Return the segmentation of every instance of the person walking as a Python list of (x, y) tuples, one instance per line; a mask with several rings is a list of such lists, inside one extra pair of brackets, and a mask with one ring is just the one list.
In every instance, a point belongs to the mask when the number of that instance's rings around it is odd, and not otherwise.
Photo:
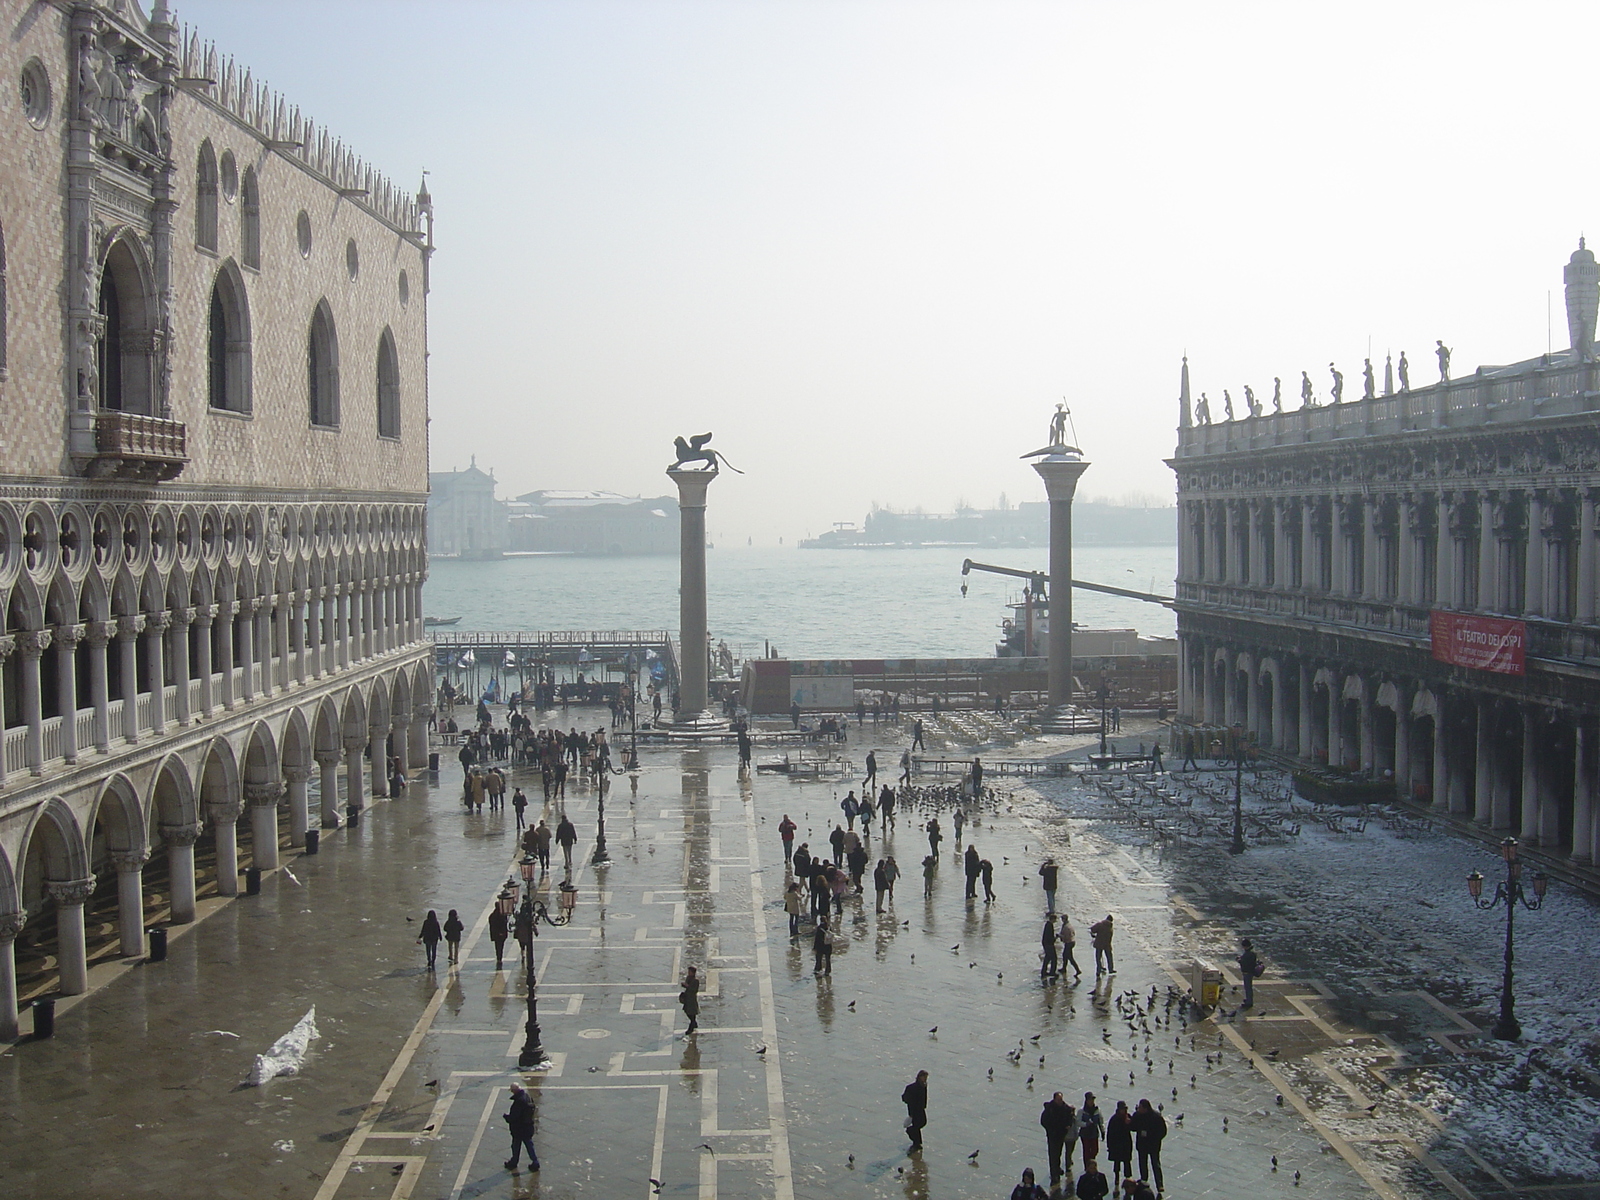
[(1053, 913), (1055, 909), (1055, 899), (1059, 876), (1059, 868), (1053, 858), (1046, 858), (1039, 868), (1037, 873), (1041, 877), (1047, 903), (1047, 912)]
[(890, 826), (895, 825), (895, 811), (897, 802), (895, 793), (886, 783), (880, 793), (879, 800), (879, 811), (881, 815), (883, 832), (885, 837)]
[(526, 825), (525, 814), (528, 802), (525, 794), (519, 785), (513, 792), (512, 803), (516, 821), (515, 828), (520, 832)]
[(1186, 732), (1182, 736), (1182, 761), (1180, 765), (1180, 771), (1186, 772), (1192, 769), (1197, 771), (1199, 768), (1194, 755), (1196, 738), (1193, 733)]
[(969, 844), (964, 854), (964, 869), (966, 889), (964, 898), (975, 899), (978, 879), (981, 869), (981, 858), (974, 845)]
[(425, 948), (427, 969), (431, 971), (435, 970), (438, 945), (442, 938), (440, 923), (434, 910), (429, 910), (423, 922), (418, 940)]
[(1112, 944), (1114, 930), (1112, 915), (1108, 914), (1102, 921), (1094, 923), (1090, 928), (1091, 940), (1094, 951), (1097, 976), (1105, 973), (1116, 974)]
[(919, 717), (913, 724), (913, 738), (910, 750), (925, 750), (923, 722)]
[(1079, 1111), (1079, 1140), (1082, 1145), (1082, 1158), (1086, 1165), (1090, 1162), (1098, 1158), (1100, 1144), (1104, 1134), (1104, 1119), (1097, 1106), (1095, 1094), (1086, 1091), (1083, 1104)]
[(937, 817), (931, 817), (926, 827), (931, 854), (937, 858), (939, 846), (943, 836)]
[(814, 966), (813, 975), (831, 975), (831, 959), (834, 941), (834, 935), (829, 926), (826, 914), (818, 916), (813, 938)]
[(925, 898), (932, 899), (934, 881), (937, 869), (937, 859), (935, 855), (930, 854), (923, 859), (924, 891)]
[(1084, 1164), (1085, 1170), (1076, 1183), (1075, 1196), (1080, 1200), (1105, 1200), (1110, 1191), (1110, 1186), (1104, 1174), (1100, 1170), (1095, 1159), (1086, 1157)]
[(698, 1023), (700, 980), (695, 966), (689, 965), (678, 1000), (688, 1020), (686, 1035), (692, 1035), (697, 1031)]
[(794, 837), (797, 831), (797, 826), (787, 814), (785, 814), (778, 828), (784, 851), (784, 860), (786, 864), (792, 862)]
[(900, 876), (900, 872), (894, 856), (890, 855), (885, 858), (885, 874), (890, 905), (893, 906), (895, 883)]
[(496, 970), (503, 970), (503, 956), (505, 944), (509, 937), (510, 922), (508, 917), (497, 904), (490, 914), (488, 921), (489, 934), (495, 949)]
[(810, 874), (811, 858), (807, 843), (803, 843), (794, 851), (793, 864), (793, 872), (796, 878), (809, 880)]
[(1139, 1161), (1139, 1177), (1141, 1182), (1147, 1182), (1153, 1173), (1158, 1198), (1164, 1191), (1163, 1173), (1160, 1158), (1161, 1144), (1168, 1131), (1167, 1125), (1162, 1115), (1153, 1108), (1148, 1099), (1140, 1099), (1133, 1115), (1132, 1125), (1135, 1135), (1135, 1146)]
[(518, 941), (522, 959), (524, 964), (531, 962), (532, 951), (531, 946), (533, 938), (538, 935), (530, 902), (525, 898), (523, 904), (517, 913), (513, 927), (514, 937)]
[(923, 1147), (922, 1131), (927, 1123), (927, 1110), (928, 1098), (927, 1083), (930, 1073), (926, 1070), (919, 1070), (914, 1080), (903, 1089), (901, 1099), (907, 1108), (908, 1118), (905, 1127), (911, 1141), (910, 1152), (920, 1152)]
[(1056, 918), (1053, 913), (1047, 915), (1041, 936), (1042, 957), (1040, 974), (1043, 979), (1053, 978), (1058, 974), (1056, 945), (1057, 939)]
[(1152, 774), (1163, 774), (1163, 762), (1162, 764), (1163, 753), (1161, 744), (1158, 738), (1153, 744), (1151, 756), (1152, 764)]
[(993, 890), (993, 877), (994, 867), (992, 861), (985, 858), (980, 861), (980, 876), (986, 904), (991, 903), (996, 899)]
[(1119, 1187), (1123, 1178), (1132, 1178), (1133, 1137), (1132, 1116), (1125, 1101), (1118, 1101), (1114, 1113), (1107, 1121), (1105, 1132), (1105, 1149), (1113, 1167), (1113, 1183)]
[(447, 945), (447, 963), (452, 964), (459, 964), (460, 942), (464, 927), (458, 915), (457, 910), (451, 909), (443, 925), (443, 932)]
[(555, 834), (555, 841), (561, 847), (564, 857), (564, 864), (566, 872), (570, 874), (572, 867), (572, 852), (577, 839), (575, 827), (568, 817), (564, 813), (558, 824)]
[(521, 1152), (525, 1147), (528, 1158), (528, 1170), (539, 1171), (540, 1165), (532, 1140), (534, 1129), (534, 1105), (531, 1097), (519, 1083), (512, 1083), (510, 1087), (511, 1097), (510, 1110), (503, 1115), (508, 1124), (512, 1142), (511, 1157), (503, 1163), (506, 1170), (517, 1170)]
[(832, 860), (835, 865), (842, 864), (845, 842), (845, 832), (842, 826), (836, 823), (835, 829), (829, 835), (829, 842), (833, 851)]
[(846, 798), (842, 801), (840, 806), (846, 819), (848, 829), (853, 831), (855, 819), (859, 811), (859, 804), (853, 789), (847, 793)]
[(1022, 1171), (1021, 1180), (1013, 1189), (1010, 1195), (1010, 1200), (1048, 1200), (1049, 1193), (1035, 1182), (1035, 1174), (1032, 1168), (1027, 1168)]
[(901, 771), (899, 781), (902, 786), (909, 786), (911, 779), (911, 773), (912, 759), (910, 748), (903, 750), (900, 760)]
[(812, 914), (814, 920), (826, 915), (830, 900), (831, 891), (827, 874), (828, 868), (820, 862), (813, 865), (810, 877), (810, 887)]
[(542, 870), (548, 873), (550, 862), (550, 849), (552, 838), (552, 833), (545, 819), (541, 818), (532, 832), (532, 839), (535, 856)]
[(1061, 916), (1060, 939), (1063, 947), (1061, 960), (1063, 971), (1067, 963), (1071, 965), (1075, 974), (1075, 978), (1081, 978), (1082, 974), (1081, 968), (1075, 958), (1076, 931), (1064, 911)]
[(863, 783), (863, 795), (870, 794), (869, 789), (875, 786), (876, 782), (877, 763), (875, 750), (869, 750), (866, 756), (866, 773)]
[(954, 836), (958, 849), (962, 844), (962, 833), (967, 819), (964, 810), (958, 806), (952, 815), (952, 823), (954, 831)]
[(1072, 1166), (1072, 1146), (1076, 1129), (1076, 1115), (1071, 1105), (1065, 1101), (1063, 1094), (1058, 1090), (1044, 1106), (1040, 1118), (1040, 1125), (1046, 1131), (1052, 1187), (1056, 1184)]
[(875, 912), (881, 914), (884, 910), (884, 898), (888, 888), (888, 883), (885, 859), (880, 859), (874, 869), (873, 877), (876, 901)]
[(975, 802), (981, 801), (983, 796), (983, 783), (984, 769), (979, 758), (975, 757), (973, 761), (970, 774), (971, 774), (973, 798)]
[(1261, 964), (1249, 938), (1243, 938), (1241, 942), (1242, 951), (1237, 957), (1244, 990), (1243, 1008), (1252, 1008), (1254, 1003), (1253, 994), (1254, 981), (1261, 973)]
[(799, 931), (799, 923), (802, 910), (803, 898), (801, 893), (800, 884), (796, 881), (791, 881), (786, 889), (784, 897), (784, 906), (789, 918), (789, 935), (792, 940), (798, 937)]

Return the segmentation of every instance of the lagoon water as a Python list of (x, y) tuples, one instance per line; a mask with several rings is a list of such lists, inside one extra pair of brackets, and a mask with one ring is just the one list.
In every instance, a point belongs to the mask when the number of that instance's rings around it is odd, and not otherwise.
[[(788, 658), (977, 657), (993, 655), (1006, 602), (1020, 597), (1024, 581), (975, 572), (967, 578), (968, 596), (961, 596), (961, 564), (966, 557), (1025, 570), (1046, 568), (1046, 549), (992, 550), (935, 547), (899, 550), (809, 550), (741, 547), (708, 551), (708, 623), (713, 639), (725, 639), (738, 657), (759, 656), (768, 641)], [(434, 559), (424, 594), (424, 611), (428, 616), (461, 617), (457, 630), (552, 630), (671, 629), (678, 627), (677, 556), (595, 557), (540, 555), (481, 562)], [(1073, 572), (1078, 579), (1170, 595), (1175, 571), (1174, 546), (1077, 547)], [(1171, 636), (1174, 626), (1173, 612), (1157, 605), (1079, 590), (1074, 593), (1074, 620), (1083, 626), (1133, 628), (1147, 635)]]

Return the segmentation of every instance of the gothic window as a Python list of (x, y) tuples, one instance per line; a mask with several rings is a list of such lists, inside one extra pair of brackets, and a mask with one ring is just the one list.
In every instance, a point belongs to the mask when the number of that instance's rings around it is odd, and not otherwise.
[(102, 332), (97, 345), (97, 367), (99, 387), (98, 401), (101, 408), (118, 410), (122, 409), (122, 338), (123, 326), (119, 293), (112, 272), (107, 268), (102, 275), (99, 296), (99, 314), (102, 325)]
[(400, 403), (400, 383), (398, 358), (391, 331), (386, 327), (381, 335), (378, 347), (376, 377), (377, 421), (377, 432), (380, 437), (399, 439), (401, 432)]
[(196, 220), (195, 237), (198, 247), (215, 252), (218, 248), (218, 164), (211, 144), (208, 139), (201, 146), (196, 167)]
[(120, 239), (110, 249), (102, 269), (99, 293), (100, 333), (96, 344), (94, 393), (100, 408), (150, 414), (152, 397), (152, 372), (150, 307), (146, 301), (145, 278), (128, 240)]
[(253, 167), (246, 167), (242, 177), (240, 190), (241, 248), (241, 258), (244, 266), (260, 270), (260, 225), (259, 194), (256, 174)]
[(252, 407), (252, 359), (248, 300), (237, 268), (230, 259), (218, 272), (211, 293), (208, 324), (208, 396), (210, 408), (248, 414)]
[(339, 380), (337, 336), (331, 312), (326, 300), (321, 300), (315, 309), (308, 333), (307, 364), (309, 419), (313, 426), (337, 427), (339, 423)]

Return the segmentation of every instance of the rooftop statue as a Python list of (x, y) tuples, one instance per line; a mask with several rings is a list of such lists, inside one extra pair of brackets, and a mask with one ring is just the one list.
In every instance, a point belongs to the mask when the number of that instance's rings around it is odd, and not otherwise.
[(1224, 406), (1224, 416), (1226, 421), (1233, 421), (1235, 417), (1231, 395), (1228, 389), (1225, 389), (1223, 394)]
[(1203, 392), (1196, 406), (1196, 423), (1202, 425), (1209, 425), (1211, 421), (1208, 397)]
[(1257, 399), (1250, 385), (1246, 385), (1244, 389), (1247, 410), (1250, 416), (1254, 417), (1262, 415), (1262, 405)]
[(1442, 340), (1436, 340), (1436, 354), (1439, 365), (1441, 382), (1448, 382), (1450, 378), (1450, 371), (1451, 349), (1444, 344)]
[(681, 436), (674, 438), (677, 460), (668, 470), (680, 470), (685, 468), (685, 464), (695, 462), (704, 462), (709, 473), (717, 473), (720, 465), (724, 464), (737, 473), (744, 473), (737, 468), (733, 468), (717, 450), (709, 448), (706, 444), (711, 441), (713, 433), (692, 436), (687, 441)]
[(1363, 377), (1364, 381), (1363, 399), (1375, 399), (1375, 377), (1371, 359), (1367, 357), (1364, 361)]
[(1274, 412), (1282, 412), (1281, 378), (1274, 376), (1274, 385), (1272, 401)]
[(1337, 405), (1342, 402), (1343, 382), (1343, 374), (1330, 362), (1329, 367), (1333, 382), (1331, 387), (1332, 403)]
[(1070, 419), (1070, 409), (1063, 403), (1058, 403), (1050, 421), (1047, 445), (1019, 457), (1026, 458), (1045, 456), (1080, 455), (1079, 449), (1067, 441), (1067, 436)]
[(1306, 371), (1302, 371), (1301, 395), (1303, 408), (1316, 407), (1313, 386)]
[(1398, 370), (1401, 393), (1410, 391), (1409, 368), (1407, 356), (1403, 349), (1398, 360)]

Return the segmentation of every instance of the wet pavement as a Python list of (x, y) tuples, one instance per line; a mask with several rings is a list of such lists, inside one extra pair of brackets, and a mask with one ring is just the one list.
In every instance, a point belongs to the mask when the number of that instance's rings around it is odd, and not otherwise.
[[(8, 1192), (35, 1197), (276, 1195), (311, 1198), (512, 1196), (977, 1197), (1006, 1196), (1025, 1165), (1047, 1173), (1039, 1110), (1052, 1092), (1161, 1103), (1172, 1130), (1163, 1152), (1167, 1196), (1504, 1196), (1525, 1182), (1480, 1145), (1483, 1168), (1423, 1116), (1392, 1055), (1449, 1028), (1471, 1050), (1474, 997), (1391, 985), (1399, 942), (1328, 928), (1318, 910), (1348, 864), (1337, 856), (1253, 849), (1248, 868), (1206, 842), (1160, 843), (1101, 794), (992, 780), (1001, 794), (966, 832), (995, 868), (996, 901), (967, 900), (947, 803), (929, 799), (946, 830), (932, 896), (922, 896), (920, 811), (870, 840), (873, 857), (892, 852), (905, 875), (887, 912), (850, 897), (831, 977), (814, 978), (808, 936), (791, 943), (780, 899), (786, 878), (776, 824), (788, 812), (820, 849), (847, 784), (737, 775), (732, 749), (644, 749), (638, 777), (615, 776), (605, 796), (610, 863), (591, 864), (598, 796), (570, 785), (565, 809), (579, 829), (574, 918), (536, 941), (539, 1013), (549, 1070), (520, 1072), (526, 985), (514, 948), (499, 971), (485, 929), (490, 904), (514, 857), (514, 814), (462, 815), (458, 772), (383, 805), (265, 880), (261, 896), (210, 901), (211, 915), (173, 941), (169, 961), (125, 968), (60, 1017), (54, 1040), (19, 1044), (0, 1056), (0, 1159)], [(1088, 965), (1087, 925), (1109, 912), (1117, 917), (1117, 973), (1097, 983), (1038, 980), (1039, 860), (1048, 851), (1065, 864), (1058, 904), (1071, 912)], [(1198, 951), (1230, 964), (1235, 936), (1252, 931), (1270, 961), (1252, 1018), (1189, 1023), (1165, 1001)], [(299, 1075), (243, 1088), (252, 1060), (314, 1005), (321, 1035)], [(506, 1086), (519, 1078), (536, 1094), (541, 1172), (507, 1172)], [(429, 908), (458, 908), (467, 927), (460, 968), (426, 972), (414, 922)], [(927, 1150), (908, 1157), (899, 1092), (919, 1068), (931, 1071)], [(675, 997), (689, 963), (705, 976), (699, 1032), (689, 1038)], [(1401, 845), (1399, 854), (1454, 853), (1454, 841)], [(1351, 972), (1372, 981), (1374, 1000), (1350, 984)], [(537, 882), (555, 912), (556, 877)], [(1538, 1195), (1586, 1196), (1582, 1188), (1545, 1188)], [(1326, 915), (1348, 924), (1353, 902)]]

